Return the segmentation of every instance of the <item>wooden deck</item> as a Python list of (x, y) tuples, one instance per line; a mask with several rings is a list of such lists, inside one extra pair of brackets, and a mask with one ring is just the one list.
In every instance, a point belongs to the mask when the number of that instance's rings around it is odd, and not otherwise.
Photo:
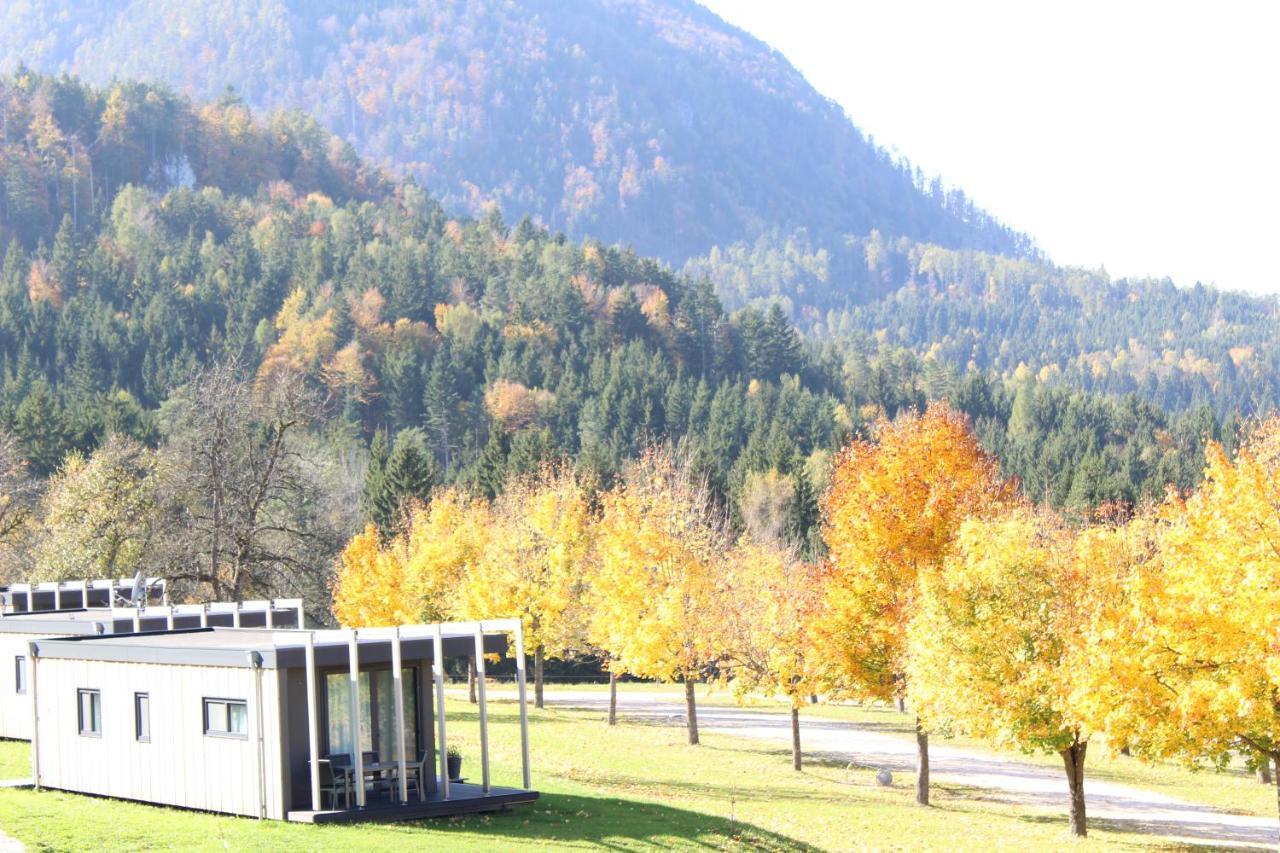
[(287, 812), (288, 821), (317, 824), (371, 822), (392, 822), (505, 810), (513, 806), (533, 802), (539, 798), (537, 791), (492, 786), (488, 795), (484, 794), (479, 784), (453, 783), (450, 787), (450, 796), (447, 801), (437, 793), (428, 795), (424, 802), (411, 794), (407, 805), (387, 801), (385, 794), (371, 795), (365, 807), (319, 811), (301, 810)]

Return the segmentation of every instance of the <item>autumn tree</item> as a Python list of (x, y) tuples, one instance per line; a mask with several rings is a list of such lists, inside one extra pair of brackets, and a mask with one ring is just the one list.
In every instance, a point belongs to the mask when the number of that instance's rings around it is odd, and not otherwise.
[[(1100, 668), (1097, 680), (1107, 683), (1094, 711), (1110, 737), (1142, 756), (1169, 756), (1224, 765), (1234, 751), (1245, 751), (1280, 768), (1280, 655), (1275, 644), (1276, 613), (1280, 611), (1280, 417), (1273, 416), (1254, 427), (1231, 459), (1218, 444), (1209, 444), (1204, 482), (1184, 501), (1172, 496), (1161, 509), (1153, 554), (1125, 578), (1126, 606), (1114, 608), (1090, 633), (1095, 656), (1114, 670), (1109, 678)], [(1280, 774), (1275, 774), (1277, 794), (1280, 801)]]
[(459, 605), (470, 618), (520, 617), (526, 627), (526, 641), (534, 652), (534, 690), (536, 707), (543, 707), (544, 660), (547, 656), (562, 657), (585, 646), (582, 601), (592, 550), (594, 525), (585, 490), (570, 469), (545, 466), (536, 474), (511, 481), (492, 504), (490, 532), (477, 559), (467, 566)]
[(1019, 508), (994, 520), (972, 519), (962, 523), (944, 570), (923, 574), (908, 631), (906, 675), (917, 715), (924, 727), (966, 734), (1030, 752), (1057, 752), (1064, 761), (1070, 795), (1070, 827), (1075, 836), (1087, 835), (1084, 789), (1084, 763), (1091, 730), (1071, 698), (1081, 680), (1071, 649), (1083, 620), (1091, 578), (1072, 554), (1072, 534), (1055, 519), (1028, 508)]
[(414, 507), (405, 530), (386, 540), (372, 524), (348, 542), (340, 555), (332, 589), (332, 615), (344, 626), (361, 627), (447, 620), (464, 615), (461, 599), (465, 569), (479, 559), (491, 531), (488, 504), (468, 499), (453, 489), (437, 492), (427, 504)]
[[(824, 682), (831, 693), (889, 701), (910, 693), (905, 667), (908, 648), (906, 629), (914, 613), (921, 577), (941, 572), (962, 521), (985, 511), (1008, 492), (999, 477), (996, 463), (982, 450), (963, 417), (940, 403), (923, 412), (876, 423), (870, 439), (855, 441), (842, 452), (835, 465), (825, 504), (823, 535), (830, 554), (822, 611), (815, 622), (815, 632), (827, 661)], [(926, 730), (918, 725), (917, 803), (928, 805), (928, 742)]]
[(785, 697), (790, 706), (793, 768), (798, 771), (802, 769), (799, 711), (814, 690), (814, 651), (808, 624), (817, 603), (819, 584), (815, 566), (801, 561), (794, 547), (773, 539), (762, 543), (743, 538), (725, 557), (718, 594), (725, 605), (715, 625), (715, 643), (723, 657), (720, 671), (738, 697), (759, 693)]
[(684, 681), (685, 688), (689, 744), (699, 743), (694, 683), (717, 657), (709, 628), (722, 616), (725, 602), (717, 597), (717, 571), (722, 565), (725, 542), (723, 527), (704, 484), (668, 452), (650, 449), (626, 470), (622, 483), (604, 496), (597, 537), (597, 563), (589, 594), (589, 632), (592, 644), (608, 653), (619, 668), (634, 675), (664, 681)]
[(112, 436), (88, 458), (76, 453), (70, 454), (50, 482), (41, 504), (41, 521), (35, 553), (36, 577), (48, 580), (131, 575), (144, 566), (156, 525), (155, 454), (128, 438)]

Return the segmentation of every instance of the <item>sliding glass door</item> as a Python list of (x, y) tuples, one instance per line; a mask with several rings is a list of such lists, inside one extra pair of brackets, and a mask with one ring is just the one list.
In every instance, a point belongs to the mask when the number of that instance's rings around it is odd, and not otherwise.
[[(394, 682), (390, 668), (359, 672), (360, 716), (360, 751), (375, 751), (381, 761), (394, 761), (396, 737), (394, 691)], [(349, 672), (332, 672), (325, 675), (328, 749), (329, 754), (353, 754), (355, 746), (352, 740)], [(416, 668), (407, 667), (402, 670), (406, 759), (415, 760), (419, 749)]]

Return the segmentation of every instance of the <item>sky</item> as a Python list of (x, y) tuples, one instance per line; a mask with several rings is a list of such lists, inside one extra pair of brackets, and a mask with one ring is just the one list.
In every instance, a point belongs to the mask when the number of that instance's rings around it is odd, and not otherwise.
[(1181, 286), (1202, 282), (1233, 290), (1280, 293), (1280, 267), (1269, 257), (1280, 236), (1280, 48), (1280, 2), (1224, 0), (1213, 3), (1076, 0), (1056, 3), (983, 0), (856, 0), (700, 0), (717, 14), (781, 51), (816, 89), (842, 106), (854, 123), (884, 146), (962, 190), (1002, 221), (1031, 235), (1056, 263), (1105, 268), (1111, 276), (1168, 276)]

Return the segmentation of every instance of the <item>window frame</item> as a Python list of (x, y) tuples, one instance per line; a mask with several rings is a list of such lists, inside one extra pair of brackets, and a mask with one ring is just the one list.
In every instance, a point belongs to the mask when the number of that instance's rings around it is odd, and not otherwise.
[(135, 732), (135, 741), (148, 744), (151, 740), (151, 724), (150, 715), (149, 692), (143, 691), (134, 692)]
[[(202, 697), (202, 725), (205, 736), (243, 740), (248, 740), (249, 717), (247, 700), (242, 699), (219, 697)], [(245, 731), (239, 732), (230, 730), (231, 720), (231, 707), (237, 705), (244, 709), (244, 715)], [(211, 726), (210, 709), (212, 705), (222, 705), (224, 717), (222, 723), (227, 729), (218, 729)]]
[(15, 655), (15, 692), (20, 695), (27, 694), (27, 655)]
[[(79, 735), (84, 737), (102, 738), (103, 719), (101, 695), (101, 690), (96, 688), (77, 688), (77, 711)], [(85, 699), (89, 699), (91, 722), (96, 724), (96, 728), (87, 728), (85, 716)]]

